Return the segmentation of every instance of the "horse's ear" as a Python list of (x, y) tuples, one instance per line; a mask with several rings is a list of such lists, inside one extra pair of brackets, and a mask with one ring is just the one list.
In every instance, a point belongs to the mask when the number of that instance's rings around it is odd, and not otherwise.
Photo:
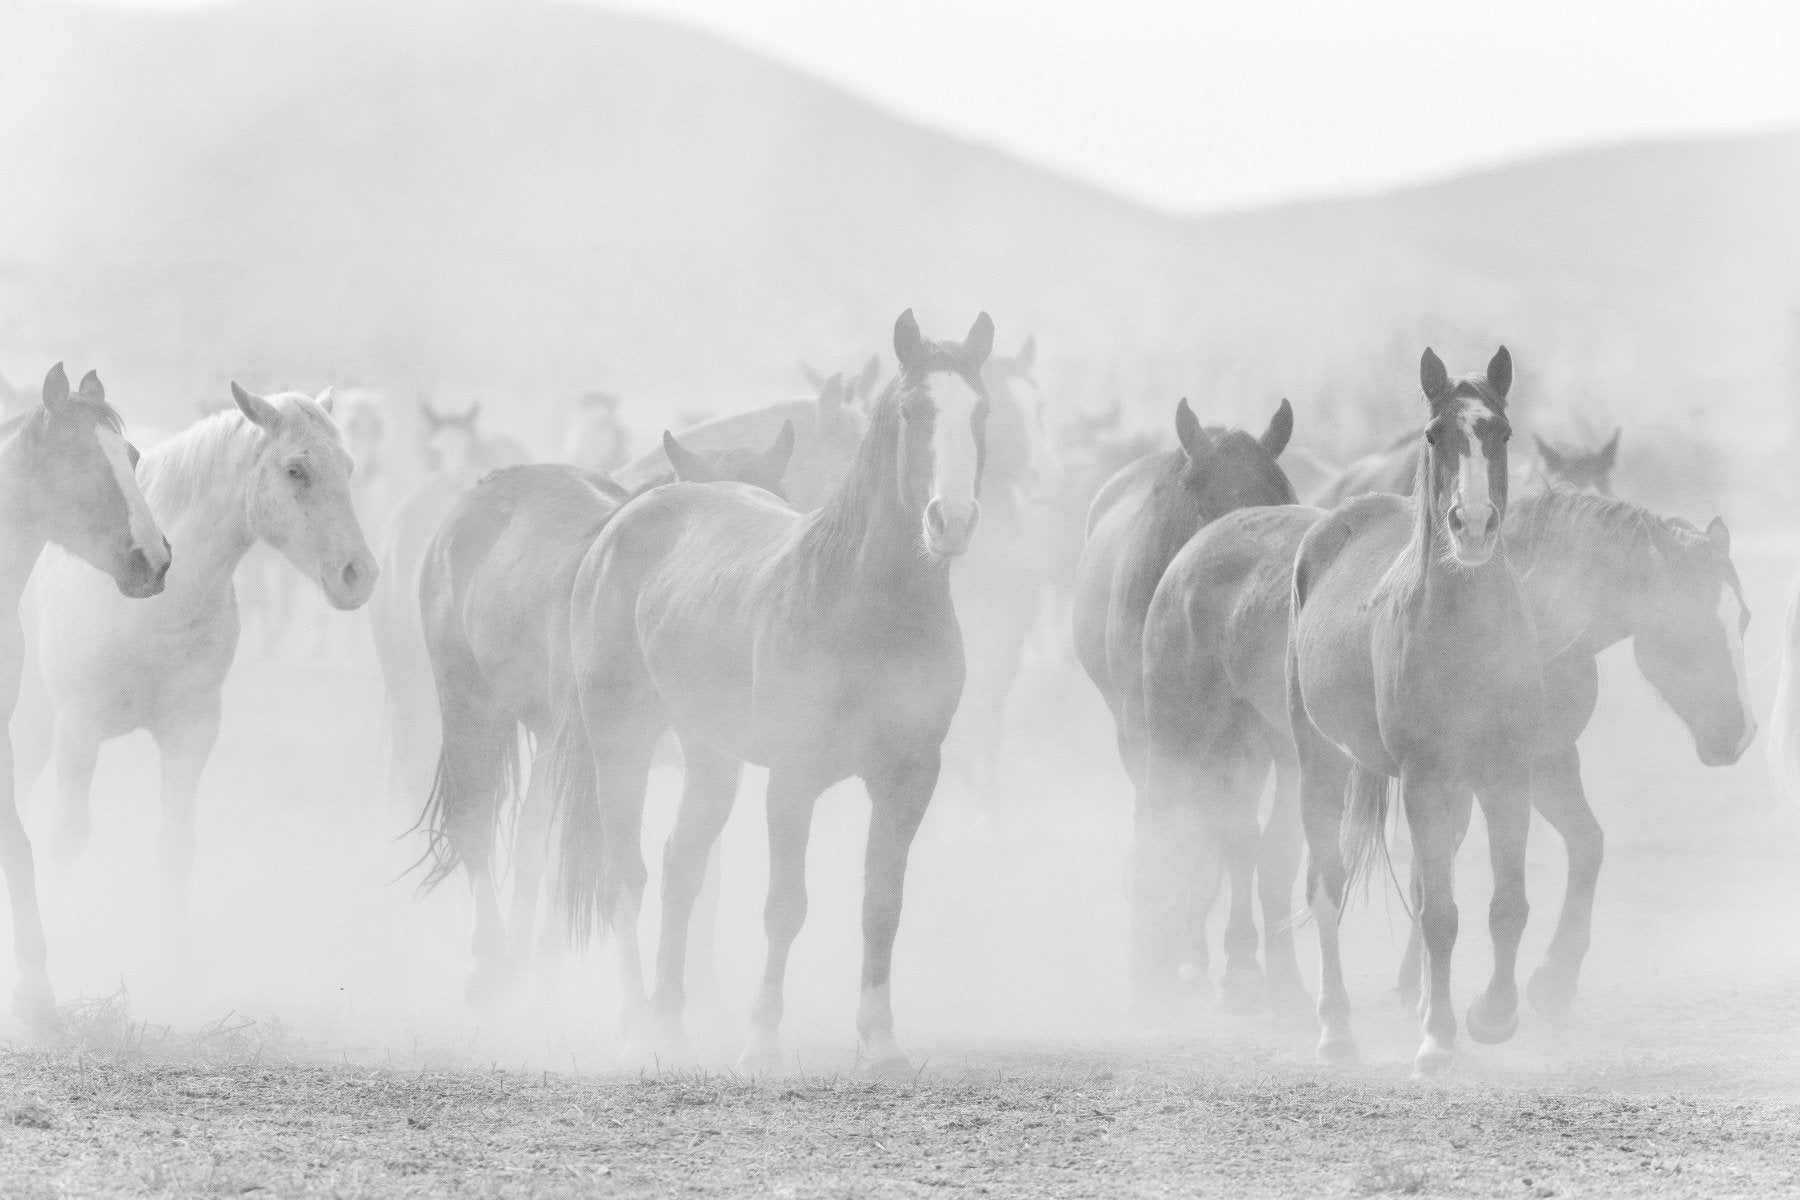
[(1185, 397), (1177, 405), (1175, 424), (1178, 439), (1189, 460), (1197, 463), (1210, 455), (1213, 449), (1213, 443), (1193, 412)]
[(1596, 459), (1601, 472), (1610, 472), (1615, 466), (1623, 428), (1616, 427), (1614, 433), (1597, 454)]
[(458, 423), (473, 428), (478, 424), (483, 404), (480, 400), (472, 402), (464, 414), (458, 419)]
[(334, 396), (334, 389), (328, 386), (315, 397), (315, 401), (323, 411), (329, 415), (333, 412)]
[(1503, 401), (1506, 397), (1513, 382), (1513, 363), (1508, 350), (1503, 344), (1496, 352), (1487, 367), (1486, 376), (1488, 383)]
[(779, 479), (784, 477), (791, 460), (796, 440), (796, 434), (793, 421), (790, 419), (785, 421), (773, 444), (762, 455), (763, 464), (772, 478)]
[(894, 348), (897, 359), (903, 372), (912, 372), (922, 365), (924, 347), (922, 335), (912, 310), (908, 308), (897, 319), (894, 332)]
[(691, 482), (709, 482), (713, 478), (706, 460), (681, 446), (670, 431), (665, 430), (662, 439), (664, 451), (678, 479)]
[(1537, 435), (1533, 433), (1532, 440), (1539, 456), (1547, 468), (1553, 471), (1559, 471), (1564, 467), (1565, 463), (1564, 457)]
[(1715, 517), (1709, 524), (1706, 531), (1707, 538), (1722, 551), (1728, 554), (1730, 550), (1731, 537), (1727, 527), (1721, 518)]
[(241, 412), (254, 424), (265, 429), (274, 429), (280, 425), (280, 414), (278, 409), (266, 399), (244, 389), (236, 381), (232, 381), (230, 387), (233, 398)]
[(846, 399), (843, 374), (837, 373), (820, 383), (817, 401), (821, 411), (830, 410), (842, 406)]
[(994, 340), (994, 325), (989, 315), (984, 311), (978, 315), (963, 343), (963, 347), (968, 367), (978, 371), (986, 362), (991, 354)]
[(67, 402), (70, 394), (69, 382), (63, 363), (59, 362), (48, 371), (43, 385), (42, 398), (44, 406), (49, 409), (54, 409)]
[(105, 396), (104, 387), (99, 378), (96, 370), (90, 370), (82, 378), (77, 389), (78, 393), (84, 398), (94, 401), (103, 401)]
[(1270, 458), (1278, 458), (1286, 447), (1292, 435), (1294, 422), (1293, 412), (1289, 401), (1284, 397), (1260, 439), (1260, 443)]
[(1420, 381), (1422, 390), (1426, 398), (1434, 403), (1443, 397), (1449, 390), (1450, 384), (1444, 364), (1429, 346), (1423, 353), (1420, 364)]
[(1028, 335), (1022, 344), (1015, 360), (1015, 366), (1019, 374), (1029, 383), (1036, 387), (1036, 382), (1033, 375), (1037, 346), (1034, 335)]
[(821, 390), (825, 382), (824, 377), (806, 361), (802, 360), (798, 365), (801, 373), (808, 387), (816, 393)]

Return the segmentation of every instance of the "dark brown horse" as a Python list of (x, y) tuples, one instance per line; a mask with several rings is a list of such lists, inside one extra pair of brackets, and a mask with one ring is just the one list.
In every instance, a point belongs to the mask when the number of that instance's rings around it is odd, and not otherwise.
[(805, 855), (814, 803), (827, 786), (854, 775), (865, 780), (872, 804), (864, 873), (862, 994), (857, 1025), (862, 1056), (878, 1072), (900, 1068), (907, 1062), (893, 1036), (889, 978), (909, 847), (936, 786), (941, 748), (964, 682), (962, 642), (950, 596), (949, 567), (975, 534), (988, 402), (981, 371), (994, 339), (992, 322), (983, 313), (962, 343), (926, 341), (909, 311), (896, 322), (894, 342), (900, 373), (877, 404), (851, 470), (822, 510), (803, 517), (750, 489), (725, 485), (674, 485), (632, 501), (612, 520), (589, 552), (576, 579), (571, 645), (579, 704), (557, 738), (568, 914), (575, 926), (610, 921), (618, 935), (629, 1005), (638, 999), (636, 921), (644, 880), (639, 827), (649, 763), (657, 738), (672, 725), (681, 739), (687, 783), (664, 862), (663, 911), (653, 1015), (659, 1037), (680, 1045), (687, 924), (711, 845), (729, 814), (744, 761), (768, 766), (769, 877), (766, 969), (741, 1062), (750, 1069), (780, 1069), (779, 1028), (787, 957), (806, 912)]
[[(1555, 937), (1528, 990), (1535, 1008), (1554, 1019), (1566, 1013), (1585, 953), (1603, 836), (1583, 793), (1577, 744), (1597, 701), (1597, 653), (1628, 636), (1649, 680), (1691, 731), (1700, 760), (1715, 765), (1736, 761), (1755, 730), (1743, 687), (1742, 627), (1747, 620), (1724, 526), (1717, 521), (1706, 532), (1621, 501), (1560, 488), (1524, 496), (1510, 507), (1504, 534), (1543, 646), (1547, 705), (1532, 768), (1532, 804), (1563, 837), (1570, 860), (1566, 895)], [(1291, 948), (1283, 936), (1301, 840), (1284, 672), (1290, 613), (1291, 564), (1306, 533), (1326, 515), (1323, 510), (1293, 506), (1244, 510), (1224, 516), (1194, 537), (1164, 572), (1144, 634), (1151, 787), (1174, 789), (1169, 802), (1192, 805), (1201, 839), (1187, 867), (1210, 882), (1224, 869), (1234, 884), (1226, 939), (1228, 980), (1253, 981), (1256, 932), (1247, 899), (1252, 875), (1261, 894), (1271, 987), (1292, 977)], [(1271, 758), (1278, 765), (1274, 812), (1265, 829), (1255, 828), (1256, 806)], [(1421, 979), (1417, 931), (1401, 974), (1402, 991), (1415, 996)]]
[[(543, 749), (572, 686), (567, 669), (570, 594), (576, 572), (593, 539), (630, 495), (603, 473), (568, 464), (531, 464), (494, 471), (461, 498), (429, 547), (417, 596), (442, 721), (433, 787), (419, 823), (430, 835), (433, 867), (426, 884), (435, 884), (460, 864), (466, 868), (476, 900), (475, 967), (467, 992), (478, 1005), (499, 999), (529, 961), (551, 825), (547, 768), (534, 757), (512, 842), (513, 903), (511, 921), (502, 921), (495, 882), (495, 851), (509, 803), (519, 789), (519, 729)], [(698, 482), (734, 480), (778, 494), (794, 441), (792, 425), (785, 425), (770, 449), (697, 455), (665, 432), (664, 447), (679, 479)]]
[[(169, 547), (134, 479), (138, 453), (124, 438), (121, 417), (106, 403), (99, 377), (91, 371), (73, 392), (60, 362), (46, 377), (40, 405), (0, 423), (0, 669), (0, 702), (10, 717), (18, 699), (26, 652), (19, 605), (28, 579), (46, 544), (58, 545), (110, 576), (124, 596), (141, 599), (161, 593), (171, 559)], [(54, 1031), (58, 1024), (37, 895), (32, 851), (15, 803), (11, 737), (0, 774), (0, 859), (10, 900), (18, 981), (14, 994), (14, 1012), (34, 1032)]]
[[(1292, 504), (1294, 495), (1277, 461), (1292, 432), (1292, 409), (1284, 399), (1259, 439), (1239, 430), (1203, 429), (1184, 399), (1175, 412), (1180, 449), (1152, 454), (1123, 469), (1102, 487), (1092, 506), (1088, 536), (1078, 568), (1074, 616), (1075, 644), (1081, 663), (1111, 708), (1124, 767), (1138, 793), (1138, 859), (1133, 873), (1134, 911), (1141, 916), (1169, 886), (1184, 896), (1188, 890), (1166, 879), (1157, 848), (1171, 844), (1181, 835), (1166, 826), (1181, 816), (1147, 805), (1143, 785), (1143, 628), (1152, 596), (1167, 564), (1198, 530), (1225, 513), (1248, 505)], [(1141, 1017), (1155, 1018), (1174, 1002), (1173, 981), (1152, 964), (1160, 957), (1143, 940), (1150, 932), (1143, 919), (1134, 919), (1134, 1009)]]
[(1490, 986), (1468, 1015), (1472, 1037), (1501, 1041), (1516, 1027), (1515, 955), (1525, 922), (1524, 853), (1530, 810), (1530, 762), (1541, 735), (1544, 695), (1542, 662), (1529, 612), (1502, 540), (1508, 484), (1505, 400), (1513, 377), (1510, 355), (1501, 347), (1483, 375), (1452, 381), (1429, 349), (1421, 361), (1421, 384), (1430, 410), (1415, 496), (1374, 495), (1343, 505), (1306, 532), (1294, 564), (1287, 691), (1300, 768), (1302, 813), (1309, 853), (1308, 898), (1321, 935), (1320, 1056), (1337, 1060), (1354, 1054), (1338, 945), (1338, 924), (1352, 874), (1380, 849), (1390, 780), (1397, 781), (1415, 850), (1416, 890), (1430, 980), (1416, 1070), (1427, 1075), (1449, 1067), (1457, 1022), (1450, 1003), (1450, 958), (1457, 931), (1453, 863), (1471, 815), (1470, 793), (1479, 796), (1488, 825), (1496, 885), (1489, 917), (1496, 961)]

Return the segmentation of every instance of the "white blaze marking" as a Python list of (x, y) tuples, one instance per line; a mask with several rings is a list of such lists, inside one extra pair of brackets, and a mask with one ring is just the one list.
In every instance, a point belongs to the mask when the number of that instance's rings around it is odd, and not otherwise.
[(931, 393), (936, 409), (933, 431), (935, 474), (933, 498), (937, 500), (947, 525), (955, 529), (967, 524), (974, 508), (978, 461), (978, 452), (973, 427), (973, 416), (981, 398), (961, 376), (951, 371), (932, 375)]
[(113, 471), (115, 481), (128, 508), (128, 520), (133, 548), (142, 551), (153, 570), (160, 568), (169, 562), (169, 550), (164, 546), (163, 536), (143, 497), (130, 462), (125, 441), (119, 434), (103, 426), (96, 426), (97, 439)]
[(1485, 522), (1492, 508), (1490, 488), (1490, 467), (1485, 446), (1478, 436), (1477, 425), (1479, 421), (1492, 415), (1486, 406), (1472, 402), (1466, 405), (1459, 419), (1469, 450), (1459, 463), (1458, 501), (1468, 522), (1485, 532)]
[(1745, 724), (1745, 732), (1739, 746), (1740, 754), (1754, 736), (1756, 725), (1748, 684), (1742, 630), (1743, 607), (1735, 589), (1728, 584), (1722, 587), (1717, 615), (1724, 627), (1728, 646), (1730, 650), (1740, 706)]

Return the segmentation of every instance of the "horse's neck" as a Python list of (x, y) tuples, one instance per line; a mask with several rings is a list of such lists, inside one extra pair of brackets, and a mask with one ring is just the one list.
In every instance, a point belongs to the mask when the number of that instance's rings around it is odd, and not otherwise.
[(1178, 478), (1154, 483), (1143, 501), (1144, 509), (1127, 546), (1123, 568), (1127, 573), (1122, 594), (1128, 617), (1137, 622), (1145, 618), (1154, 592), (1169, 564), (1196, 532), (1209, 521), (1206, 514)]
[[(1654, 594), (1652, 565), (1641, 561), (1649, 546), (1638, 539), (1604, 532), (1584, 532), (1572, 542), (1583, 549), (1579, 554), (1534, 545), (1521, 547), (1522, 579), (1546, 652), (1554, 655), (1573, 649), (1595, 654), (1634, 633), (1645, 612), (1653, 610), (1658, 598)], [(1576, 521), (1595, 519), (1577, 516)]]
[(144, 488), (147, 502), (174, 549), (165, 594), (178, 597), (218, 592), (227, 586), (234, 572), (257, 538), (250, 522), (248, 494), (255, 446), (248, 434), (239, 430), (219, 452), (202, 461), (184, 456), (181, 438), (171, 439), (145, 455)]

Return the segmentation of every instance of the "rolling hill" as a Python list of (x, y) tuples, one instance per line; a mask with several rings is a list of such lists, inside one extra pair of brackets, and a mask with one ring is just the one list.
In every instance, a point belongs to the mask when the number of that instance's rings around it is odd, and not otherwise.
[(176, 420), (233, 374), (268, 385), (363, 381), (426, 394), (483, 392), (505, 398), (516, 427), (546, 429), (562, 396), (597, 382), (619, 389), (646, 422), (687, 407), (731, 408), (792, 392), (795, 359), (847, 363), (884, 342), (895, 313), (916, 305), (927, 328), (960, 332), (979, 307), (995, 314), (1003, 342), (1036, 330), (1060, 401), (1119, 402), (1154, 421), (1183, 393), (1222, 416), (1260, 417), (1281, 393), (1297, 401), (1303, 440), (1343, 453), (1404, 423), (1412, 364), (1427, 340), (1454, 363), (1481, 361), (1504, 339), (1521, 361), (1520, 402), (1545, 426), (1602, 427), (1620, 419), (1668, 437), (1766, 453), (1787, 439), (1800, 403), (1800, 132), (1572, 151), (1384, 194), (1193, 217), (1156, 212), (983, 146), (910, 124), (840, 89), (700, 32), (597, 8), (548, 2), (263, 0), (175, 14), (86, 10), (27, 0), (0, 11), (0, 374), (30, 378), (55, 358), (100, 366), (127, 407), (157, 421)]

